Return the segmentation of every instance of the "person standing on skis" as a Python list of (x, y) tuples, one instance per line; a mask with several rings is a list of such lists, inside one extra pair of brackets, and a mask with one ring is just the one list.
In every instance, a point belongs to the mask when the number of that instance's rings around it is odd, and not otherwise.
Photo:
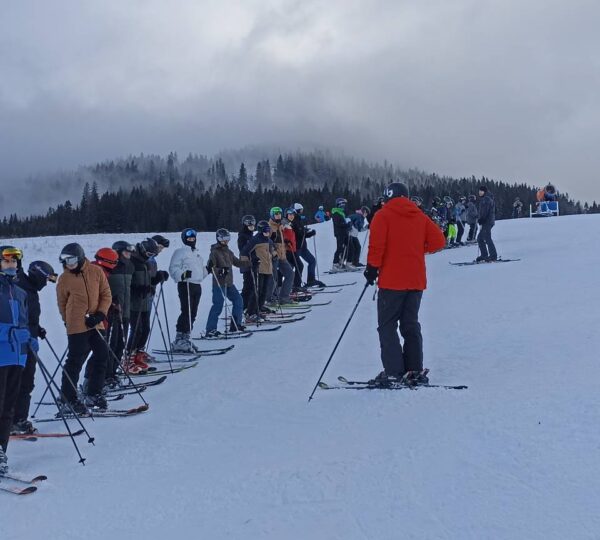
[[(421, 374), (417, 379), (426, 383), (426, 375), (421, 375), (423, 368), (423, 348), (421, 330), (418, 315), (422, 297), (426, 284), (425, 254), (439, 251), (445, 247), (446, 239), (440, 230), (408, 197), (408, 189), (403, 183), (395, 182), (388, 186), (385, 192), (386, 202), (370, 224), (370, 238), (366, 270), (364, 275), (369, 285), (378, 284), (378, 329), (382, 362), (384, 369), (374, 380), (381, 383), (402, 380), (408, 372)], [(398, 333), (398, 326), (405, 343), (401, 345)]]

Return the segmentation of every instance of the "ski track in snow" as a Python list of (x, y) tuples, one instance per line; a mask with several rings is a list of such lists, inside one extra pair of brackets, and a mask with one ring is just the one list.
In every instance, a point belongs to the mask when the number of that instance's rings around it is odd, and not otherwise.
[[(361, 274), (322, 275), (330, 267), (334, 246), (330, 223), (316, 226), (321, 279), (332, 284), (357, 280), (357, 284), (331, 296), (332, 305), (314, 308), (304, 321), (235, 342), (235, 349), (222, 356), (201, 358), (197, 368), (170, 376), (164, 384), (144, 392), (151, 410), (133, 418), (85, 420), (85, 425), (97, 441), (93, 448), (82, 435), (76, 439), (88, 464), (80, 466), (69, 439), (10, 443), (9, 458), (12, 472), (26, 476), (46, 473), (49, 478), (33, 496), (19, 498), (0, 493), (0, 538), (113, 539), (205, 538), (210, 539), (598, 539), (600, 535), (596, 498), (600, 482), (597, 460), (600, 438), (596, 425), (600, 413), (597, 316), (600, 245), (598, 216), (572, 216), (548, 219), (499, 221), (493, 231), (500, 256), (523, 260), (500, 265), (453, 267), (447, 263), (475, 259), (476, 245), (427, 256), (429, 286), (421, 308), (426, 361), (433, 383), (470, 385), (468, 390), (421, 389), (414, 391), (318, 391), (311, 405), (306, 401), (365, 283)], [(338, 375), (364, 380), (381, 371), (372, 288), (368, 290), (324, 378), (334, 384)], [(141, 241), (143, 234), (11, 239), (25, 251), (25, 264), (39, 257), (56, 265), (61, 246), (77, 239), (89, 255), (118, 239)], [(42, 291), (42, 324), (59, 355), (67, 344), (56, 306), (54, 285)], [(164, 285), (172, 334), (179, 306), (173, 281)], [(194, 334), (204, 330), (211, 294), (207, 277)], [(168, 233), (173, 247), (159, 256), (159, 267), (166, 269), (180, 234)], [(206, 258), (213, 233), (201, 234), (198, 244)], [(52, 372), (55, 363), (44, 343), (39, 354)], [(117, 408), (138, 405), (137, 396), (127, 396)], [(65, 429), (57, 423), (38, 425), (42, 431)], [(151, 346), (163, 348), (159, 334), (155, 331)], [(44, 387), (39, 376), (33, 402)], [(51, 414), (51, 407), (42, 407), (39, 417)]]

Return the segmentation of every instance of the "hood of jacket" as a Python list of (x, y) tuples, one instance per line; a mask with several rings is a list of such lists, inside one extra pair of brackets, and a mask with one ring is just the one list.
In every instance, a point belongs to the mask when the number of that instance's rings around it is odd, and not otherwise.
[(380, 212), (385, 212), (386, 214), (393, 213), (402, 216), (409, 216), (422, 213), (416, 204), (405, 197), (397, 197), (390, 200), (381, 208)]

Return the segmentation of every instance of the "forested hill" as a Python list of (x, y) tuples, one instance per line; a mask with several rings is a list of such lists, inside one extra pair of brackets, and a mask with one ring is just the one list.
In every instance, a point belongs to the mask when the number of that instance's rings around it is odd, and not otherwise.
[[(241, 215), (251, 213), (259, 218), (266, 217), (271, 206), (287, 206), (299, 201), (305, 206), (307, 216), (311, 218), (318, 206), (332, 207), (336, 197), (343, 196), (349, 199), (349, 209), (371, 204), (391, 180), (400, 179), (409, 185), (412, 194), (421, 196), (428, 208), (434, 196), (450, 195), (455, 201), (461, 195), (476, 193), (479, 185), (486, 184), (495, 195), (498, 219), (510, 218), (515, 197), (519, 197), (527, 209), (535, 200), (536, 186), (513, 184), (476, 177), (456, 179), (414, 170), (401, 170), (388, 164), (374, 164), (321, 151), (280, 154), (274, 159), (254, 159), (251, 166), (242, 161), (236, 170), (229, 170), (225, 162), (234, 163), (237, 156), (211, 158), (190, 154), (181, 162), (175, 152), (164, 158), (157, 156), (141, 156), (100, 163), (79, 170), (79, 181), (86, 179), (80, 199), (76, 202), (68, 200), (38, 216), (24, 216), (13, 213), (0, 223), (0, 236), (5, 237), (113, 232), (175, 231), (190, 226), (203, 230), (214, 230), (220, 227), (238, 229)], [(598, 211), (596, 204), (589, 208), (573, 201), (564, 193), (560, 198), (561, 213), (568, 214)], [(55, 180), (55, 188), (60, 190), (60, 180)]]

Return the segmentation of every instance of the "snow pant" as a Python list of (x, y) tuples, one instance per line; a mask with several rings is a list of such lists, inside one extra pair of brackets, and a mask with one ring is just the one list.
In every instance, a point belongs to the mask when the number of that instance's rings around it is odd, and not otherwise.
[(20, 382), (23, 366), (4, 366), (0, 367), (0, 447), (5, 453), (9, 440), (10, 432), (13, 421), (13, 415), (15, 404), (17, 400), (19, 392)]
[(360, 262), (361, 246), (358, 237), (350, 236), (348, 244), (348, 253), (347, 260), (352, 264), (357, 267)]
[(202, 292), (201, 285), (184, 281), (177, 284), (178, 293), (180, 301), (181, 311), (176, 324), (176, 331), (185, 334), (190, 334), (197, 315), (198, 308)]
[(31, 395), (34, 389), (34, 382), (37, 363), (37, 356), (30, 349), (27, 354), (26, 364), (21, 374), (20, 386), (16, 402), (14, 408), (14, 423), (28, 419), (31, 399)]
[[(273, 271), (272, 280), (269, 280), (266, 298), (277, 300), (282, 303), (289, 302), (290, 300), (290, 294), (292, 289), (294, 276), (294, 271), (291, 265), (285, 260), (278, 259), (280, 260), (273, 261)], [(281, 273), (283, 278), (281, 286), (276, 288), (275, 286), (278, 280), (278, 273)]]
[[(401, 290), (379, 289), (377, 306), (378, 312), (378, 330), (381, 353), (381, 358), (386, 375), (402, 376), (406, 371), (419, 371), (423, 369), (423, 344), (418, 314), (422, 297), (423, 291), (419, 290)], [(398, 324), (404, 343), (402, 347), (398, 333)]]
[(467, 241), (474, 241), (477, 233), (477, 223), (472, 223), (474, 224), (469, 224), (469, 230), (468, 234)]
[(109, 346), (112, 353), (109, 353), (106, 376), (108, 378), (114, 378), (120, 361), (122, 360), (125, 344), (127, 338), (126, 331), (129, 327), (129, 319), (120, 319), (116, 317), (111, 320), (108, 332)]
[(206, 327), (206, 333), (217, 329), (218, 324), (218, 318), (223, 308), (224, 302), (224, 295), (233, 303), (232, 312), (232, 317), (238, 328), (242, 325), (243, 299), (237, 289), (234, 285), (221, 287), (213, 282), (212, 297), (212, 306), (209, 312)]
[(130, 326), (129, 339), (127, 349), (130, 353), (135, 351), (144, 350), (150, 333), (150, 311), (131, 311), (130, 316)]
[(336, 244), (337, 242), (336, 250), (334, 254), (333, 264), (344, 263), (346, 258), (346, 254), (348, 242), (348, 235), (343, 236), (336, 236)]
[(247, 311), (249, 315), (257, 315), (264, 305), (268, 290), (269, 284), (273, 282), (273, 276), (270, 274), (254, 274), (256, 289), (253, 300), (249, 304)]
[(90, 351), (92, 352), (86, 370), (87, 387), (89, 395), (97, 395), (101, 393), (104, 383), (106, 371), (108, 354), (108, 347), (102, 334), (95, 328), (82, 333), (68, 335), (68, 353), (63, 369), (61, 388), (62, 395), (65, 400), (72, 403), (77, 399), (77, 386), (81, 370)]
[(483, 257), (495, 259), (497, 258), (497, 254), (495, 246), (492, 240), (491, 234), (491, 230), (493, 226), (487, 225), (482, 225), (477, 239), (482, 258)]
[[(315, 258), (308, 248), (306, 244), (306, 238), (303, 244), (300, 249), (296, 253), (296, 257), (300, 266), (302, 258), (306, 262), (308, 266), (307, 271), (307, 278), (306, 282), (311, 283), (315, 281), (316, 271), (316, 260)], [(300, 276), (300, 282), (302, 277)]]
[(243, 306), (244, 310), (247, 310), (254, 295), (254, 281), (252, 272), (253, 271), (249, 270), (242, 273), (243, 281), (243, 285), (241, 295), (243, 302)]
[(457, 223), (457, 227), (458, 231), (457, 232), (457, 236), (456, 240), (459, 244), (460, 243), (462, 242), (462, 239), (465, 229), (464, 225), (462, 221), (458, 221)]
[(302, 260), (298, 257), (298, 252), (293, 253), (289, 251), (286, 254), (287, 260), (291, 267), (295, 270), (294, 274), (293, 287), (298, 288), (302, 286), (302, 275), (304, 267)]

